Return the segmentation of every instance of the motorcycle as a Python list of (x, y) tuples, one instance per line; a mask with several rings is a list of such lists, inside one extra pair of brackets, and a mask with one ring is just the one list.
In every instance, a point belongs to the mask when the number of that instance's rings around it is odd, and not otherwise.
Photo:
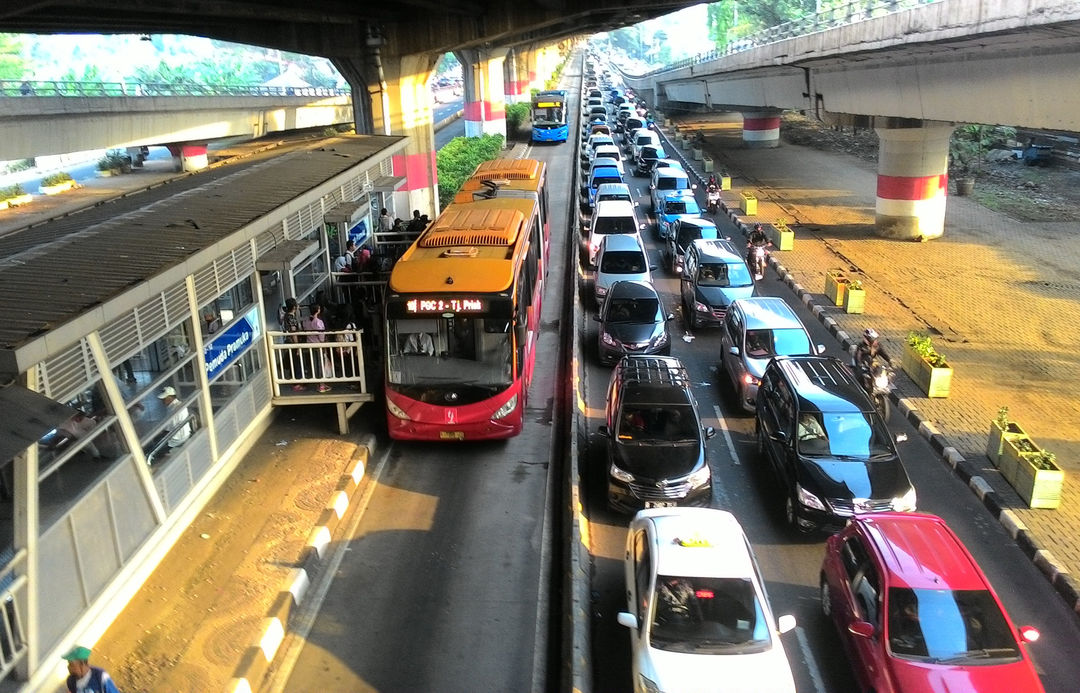
[(720, 198), (720, 194), (719, 190), (709, 189), (706, 194), (707, 202), (707, 212), (710, 214), (715, 214), (719, 211)]
[(750, 250), (748, 257), (751, 272), (756, 280), (763, 279), (765, 269), (768, 263), (768, 253), (766, 245), (750, 245)]
[(890, 401), (889, 396), (895, 375), (893, 369), (879, 359), (875, 359), (871, 363), (869, 368), (855, 364), (859, 371), (861, 384), (874, 403), (875, 407), (887, 423), (890, 416)]

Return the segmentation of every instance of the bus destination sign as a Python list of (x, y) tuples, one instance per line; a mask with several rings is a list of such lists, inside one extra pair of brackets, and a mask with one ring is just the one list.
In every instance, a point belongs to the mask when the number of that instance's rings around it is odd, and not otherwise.
[(439, 314), (448, 312), (457, 313), (478, 313), (486, 311), (486, 302), (478, 298), (412, 298), (405, 302), (406, 314)]

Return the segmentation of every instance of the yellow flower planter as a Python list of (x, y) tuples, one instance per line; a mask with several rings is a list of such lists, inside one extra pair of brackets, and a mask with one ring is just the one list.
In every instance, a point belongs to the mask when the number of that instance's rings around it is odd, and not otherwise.
[(30, 194), (23, 194), (0, 201), (0, 209), (5, 209), (11, 207), (16, 207), (27, 204), (33, 201), (33, 196)]
[(854, 314), (860, 314), (864, 312), (865, 290), (853, 288), (848, 284), (843, 293), (843, 308), (845, 313)]
[(950, 392), (952, 373), (952, 368), (947, 365), (939, 367), (933, 366), (924, 358), (905, 344), (902, 356), (902, 367), (919, 387), (931, 398), (939, 398), (948, 397)]
[(844, 297), (845, 289), (849, 281), (844, 275), (842, 270), (834, 269), (826, 272), (825, 283), (825, 294), (830, 301), (836, 306), (842, 306)]
[(711, 157), (705, 156), (703, 160), (704, 173), (712, 173), (714, 170), (714, 161)]
[(783, 221), (779, 221), (772, 225), (766, 225), (764, 228), (766, 234), (769, 239), (778, 250), (783, 251), (793, 250), (794, 238), (794, 233)]
[(740, 205), (745, 215), (756, 215), (758, 212), (758, 200), (754, 194), (750, 192), (740, 192)]
[(70, 180), (51, 186), (42, 186), (40, 189), (41, 193), (45, 195), (55, 195), (67, 191), (76, 187), (76, 183), (74, 180)]
[(724, 172), (718, 176), (718, 180), (722, 191), (731, 189), (731, 177), (728, 173)]

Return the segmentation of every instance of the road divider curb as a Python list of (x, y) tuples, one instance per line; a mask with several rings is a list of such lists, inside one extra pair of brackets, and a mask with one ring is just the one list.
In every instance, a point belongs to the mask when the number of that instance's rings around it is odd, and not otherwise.
[(263, 619), (257, 641), (245, 650), (227, 690), (231, 693), (255, 693), (260, 690), (267, 673), (288, 632), (289, 619), (302, 603), (312, 580), (312, 576), (325, 558), (354, 494), (361, 486), (372, 446), (370, 439), (358, 445), (328, 502), (319, 517), (318, 523), (309, 534), (307, 542), (300, 554), (297, 567), (292, 569)]

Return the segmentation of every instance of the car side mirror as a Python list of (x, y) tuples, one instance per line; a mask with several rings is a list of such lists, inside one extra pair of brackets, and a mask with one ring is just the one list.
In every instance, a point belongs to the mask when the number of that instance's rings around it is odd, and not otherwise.
[(774, 440), (781, 443), (786, 443), (788, 439), (787, 433), (783, 430), (779, 430), (769, 436)]
[(649, 187), (650, 191), (654, 191), (656, 189), (655, 185), (650, 184)]
[(673, 313), (668, 313), (665, 319), (666, 321), (670, 321), (675, 319), (675, 314)]
[(734, 356), (739, 356), (740, 352), (739, 346), (733, 345), (729, 348), (729, 354), (733, 355)]
[(644, 231), (646, 230), (647, 226), (647, 224), (646, 223), (643, 223), (639, 224), (639, 230)]
[(716, 434), (716, 430), (713, 426), (708, 426), (704, 428), (704, 436), (707, 440), (713, 438)]
[(617, 622), (621, 625), (634, 630), (639, 629), (638, 621), (635, 615), (628, 612), (619, 612), (617, 615)]
[(658, 267), (658, 265), (654, 264), (650, 264), (649, 267), (650, 271), (653, 272), (657, 271)]
[(610, 431), (607, 425), (600, 425), (597, 430), (598, 434), (604, 437), (610, 437)]
[(817, 344), (816, 347), (816, 353), (820, 355), (825, 353), (825, 345), (823, 344)]
[(852, 634), (864, 638), (869, 639), (873, 637), (875, 632), (875, 627), (870, 623), (863, 621), (854, 621), (848, 627), (848, 631)]
[(896, 443), (905, 442), (909, 439), (908, 438), (906, 433), (898, 433), (895, 437)]
[(781, 634), (789, 632), (796, 627), (796, 618), (792, 615), (783, 615), (778, 618), (777, 631)]

